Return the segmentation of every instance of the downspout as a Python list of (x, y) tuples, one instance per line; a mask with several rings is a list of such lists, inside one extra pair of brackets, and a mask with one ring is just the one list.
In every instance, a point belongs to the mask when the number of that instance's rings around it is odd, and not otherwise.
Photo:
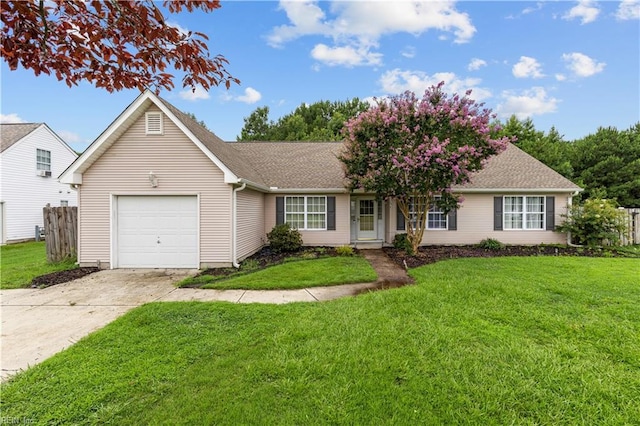
[(245, 189), (246, 187), (246, 183), (242, 183), (241, 187), (234, 188), (232, 195), (233, 218), (232, 219), (232, 264), (234, 268), (238, 268), (241, 266), (237, 261), (237, 193)]

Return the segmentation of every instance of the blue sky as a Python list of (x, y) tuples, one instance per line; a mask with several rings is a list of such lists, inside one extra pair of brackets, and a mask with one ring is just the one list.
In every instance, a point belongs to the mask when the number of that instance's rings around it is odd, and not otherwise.
[[(243, 119), (259, 106), (269, 106), (273, 120), (294, 110), (300, 103), (379, 97), (411, 90), (420, 94), (429, 86), (445, 80), (445, 90), (461, 93), (472, 88), (472, 96), (505, 119), (514, 113), (520, 118), (531, 117), (537, 129), (547, 131), (553, 126), (569, 141), (594, 133), (599, 126), (615, 126), (622, 131), (640, 120), (640, 1), (632, 0), (618, 2), (585, 0), (540, 2), (495, 1), (390, 2), (374, 1), (325, 2), (306, 1), (286, 2), (223, 2), (223, 8), (207, 15), (200, 12), (166, 16), (173, 25), (208, 34), (211, 54), (223, 54), (229, 61), (228, 70), (242, 82), (240, 86), (193, 92), (181, 88), (178, 77), (175, 90), (160, 94), (184, 112), (192, 112), (223, 140), (235, 140), (243, 125)], [(75, 149), (84, 150), (138, 94), (136, 90), (109, 93), (86, 84), (69, 88), (51, 76), (34, 76), (31, 70), (10, 71), (3, 61), (1, 67), (1, 112), (3, 122), (45, 122)]]

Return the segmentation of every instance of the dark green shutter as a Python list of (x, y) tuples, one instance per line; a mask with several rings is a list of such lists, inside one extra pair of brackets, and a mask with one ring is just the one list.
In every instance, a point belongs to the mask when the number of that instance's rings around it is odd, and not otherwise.
[(327, 230), (332, 230), (330, 231), (336, 230), (336, 196), (327, 196)]
[(284, 197), (276, 197), (276, 225), (279, 225), (284, 224), (285, 220), (284, 213)]
[(405, 223), (405, 219), (403, 214), (398, 205), (397, 208), (397, 228), (395, 228), (399, 231), (404, 231), (406, 230)]
[(453, 231), (457, 230), (457, 209), (453, 209), (455, 210), (451, 210), (448, 214), (448, 220), (447, 222), (448, 230)]
[(494, 230), (501, 231), (503, 230), (503, 196), (499, 196), (494, 198)]
[(546, 230), (555, 230), (555, 196), (546, 196)]

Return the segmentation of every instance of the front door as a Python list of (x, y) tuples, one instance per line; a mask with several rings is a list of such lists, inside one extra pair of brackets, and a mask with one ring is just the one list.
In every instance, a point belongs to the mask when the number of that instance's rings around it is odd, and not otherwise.
[(357, 240), (377, 239), (377, 203), (375, 198), (359, 198), (357, 208)]

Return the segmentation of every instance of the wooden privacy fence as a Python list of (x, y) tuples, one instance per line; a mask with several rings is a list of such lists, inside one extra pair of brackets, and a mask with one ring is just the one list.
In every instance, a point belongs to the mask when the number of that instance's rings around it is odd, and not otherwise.
[(631, 245), (640, 244), (640, 208), (625, 208), (620, 210), (627, 212), (623, 219), (626, 223), (626, 227), (627, 231), (626, 234), (622, 234), (620, 240), (620, 245)]
[(46, 244), (47, 260), (50, 262), (58, 262), (70, 258), (75, 258), (77, 253), (77, 231), (78, 227), (77, 220), (77, 207), (52, 207), (48, 204), (43, 209), (44, 228)]

